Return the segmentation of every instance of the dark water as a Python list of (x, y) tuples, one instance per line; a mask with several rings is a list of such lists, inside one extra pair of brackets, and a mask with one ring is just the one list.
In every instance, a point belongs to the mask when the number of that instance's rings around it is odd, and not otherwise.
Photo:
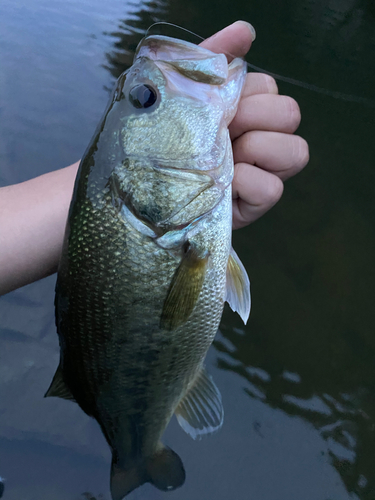
[[(299, 132), (311, 145), (311, 161), (306, 171), (287, 183), (283, 199), (270, 213), (251, 226), (234, 234), (234, 244), (252, 280), (253, 310), (246, 329), (238, 317), (226, 309), (218, 337), (208, 356), (208, 367), (222, 393), (227, 417), (220, 433), (195, 443), (172, 421), (164, 440), (182, 457), (188, 474), (184, 487), (166, 495), (147, 485), (128, 496), (135, 499), (191, 499), (318, 500), (375, 499), (375, 234), (374, 230), (375, 142), (375, 8), (372, 0), (206, 1), (157, 1), (139, 4), (116, 0), (2, 0), (0, 4), (0, 185), (19, 182), (72, 163), (82, 155), (103, 110), (115, 78), (131, 61), (132, 53), (144, 30), (155, 21), (164, 20), (180, 24), (206, 37), (239, 17), (252, 22), (258, 34), (248, 61), (276, 73), (359, 98), (339, 99), (280, 82), (280, 91), (298, 99), (304, 117)], [(97, 425), (70, 402), (42, 398), (58, 363), (58, 346), (53, 317), (54, 276), (0, 298), (0, 475), (6, 478), (4, 500), (108, 500), (109, 452)]]

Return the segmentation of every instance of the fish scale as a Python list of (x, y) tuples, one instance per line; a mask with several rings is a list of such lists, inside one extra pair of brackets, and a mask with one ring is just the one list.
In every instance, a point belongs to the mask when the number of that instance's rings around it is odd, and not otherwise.
[[(135, 488), (148, 481), (163, 491), (183, 485), (185, 473), (181, 458), (161, 442), (162, 435), (174, 412), (183, 429), (195, 439), (219, 429), (224, 420), (220, 393), (202, 364), (218, 328), (225, 300), (246, 320), (250, 310), (250, 293), (247, 275), (231, 246), (232, 196), (233, 157), (227, 126), (235, 113), (245, 75), (245, 64), (235, 59), (229, 66), (224, 55), (218, 55), (189, 43), (165, 37), (148, 37), (142, 43), (132, 68), (120, 77), (105, 114), (80, 165), (70, 210), (56, 288), (56, 320), (61, 352), (60, 363), (47, 394), (76, 401), (85, 412), (97, 420), (112, 451), (111, 492), (113, 500), (120, 500)], [(173, 64), (165, 58), (164, 47), (169, 47)]]

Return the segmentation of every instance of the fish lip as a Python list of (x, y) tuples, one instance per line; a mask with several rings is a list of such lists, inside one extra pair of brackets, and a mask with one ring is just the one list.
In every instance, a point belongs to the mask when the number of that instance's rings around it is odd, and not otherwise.
[[(134, 59), (136, 59), (141, 49), (146, 46), (149, 46), (151, 59), (158, 59), (157, 54), (159, 48), (165, 46), (175, 48), (181, 48), (188, 49), (188, 52), (194, 53), (195, 58), (197, 54), (201, 54), (203, 56), (211, 56), (215, 53), (207, 49), (196, 44), (175, 38), (170, 37), (163, 35), (151, 35), (143, 38), (139, 43), (135, 51)], [(176, 59), (178, 58), (177, 54), (175, 58)]]
[(156, 63), (164, 63), (171, 67), (169, 69), (195, 81), (219, 86), (225, 83), (228, 76), (228, 62), (225, 54), (217, 54), (205, 48), (192, 43), (177, 39), (159, 35), (154, 35), (143, 39), (138, 46), (135, 53), (134, 61), (145, 56)]

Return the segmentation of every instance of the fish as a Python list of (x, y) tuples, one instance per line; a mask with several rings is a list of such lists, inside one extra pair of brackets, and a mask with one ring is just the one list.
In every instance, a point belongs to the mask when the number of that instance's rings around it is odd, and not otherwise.
[(205, 370), (204, 359), (217, 331), (225, 302), (247, 322), (250, 310), (250, 283), (245, 269), (231, 245), (233, 157), (228, 127), (236, 112), (246, 74), (246, 64), (238, 58), (229, 63), (226, 56), (185, 41), (155, 34), (142, 39), (136, 51), (133, 65), (119, 77), (102, 118), (79, 166), (70, 208), (56, 285), (55, 308), (60, 350), (60, 362), (46, 395), (75, 401), (86, 414), (97, 420), (112, 452), (110, 487), (112, 500), (120, 500), (147, 481), (164, 492), (182, 486), (185, 480), (184, 467), (179, 455), (162, 443), (163, 434), (174, 413), (183, 430), (195, 440), (217, 431), (223, 424), (222, 397), (212, 378)]

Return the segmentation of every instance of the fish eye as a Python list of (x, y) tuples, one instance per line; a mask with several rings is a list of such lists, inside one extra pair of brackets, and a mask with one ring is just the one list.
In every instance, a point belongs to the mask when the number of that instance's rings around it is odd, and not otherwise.
[(136, 108), (148, 108), (152, 106), (156, 102), (157, 98), (157, 94), (155, 90), (150, 86), (145, 84), (141, 84), (134, 87), (130, 90), (129, 95), (129, 100), (132, 105)]

